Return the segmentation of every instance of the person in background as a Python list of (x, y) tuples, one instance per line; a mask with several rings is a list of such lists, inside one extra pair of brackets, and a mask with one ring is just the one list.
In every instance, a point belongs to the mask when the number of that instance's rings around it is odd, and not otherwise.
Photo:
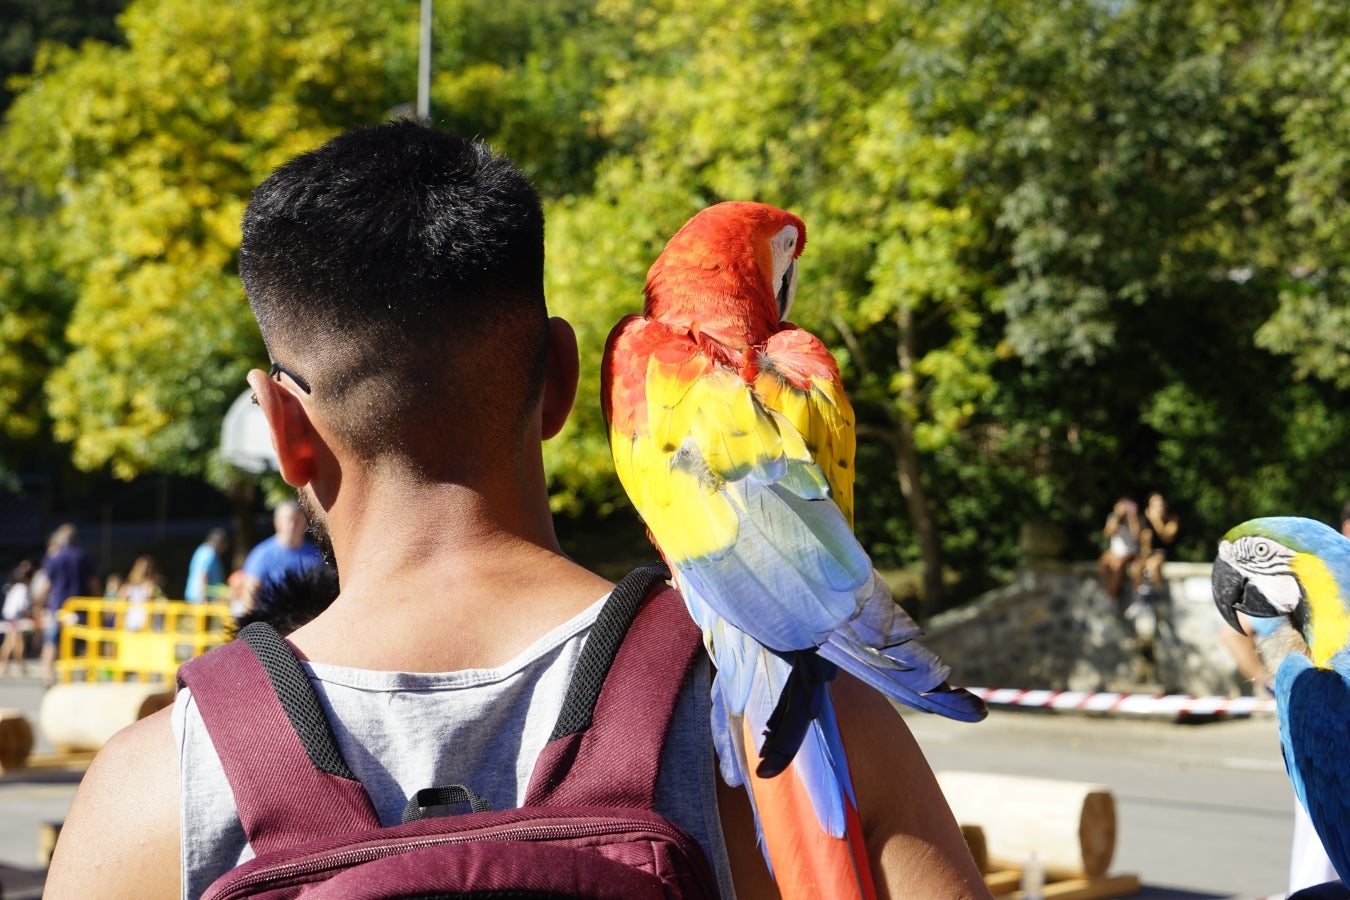
[(226, 571), (224, 555), (229, 545), (229, 539), (224, 529), (216, 527), (208, 532), (202, 544), (197, 547), (191, 558), (183, 598), (190, 603), (204, 603), (222, 596), (226, 589)]
[[(1250, 617), (1239, 612), (1239, 619), (1244, 629), (1241, 634), (1224, 623), (1219, 626), (1219, 640), (1231, 654), (1243, 679), (1253, 684), (1257, 696), (1273, 696), (1274, 674), (1261, 655), (1259, 642), (1264, 642), (1287, 624), (1283, 617)], [(1290, 894), (1302, 889), (1335, 881), (1338, 877), (1307, 813), (1297, 798), (1294, 802), (1294, 827), (1291, 847), (1288, 890)]]
[(1164, 494), (1155, 491), (1149, 494), (1143, 516), (1139, 523), (1142, 552), (1141, 580), (1156, 589), (1162, 584), (1161, 568), (1164, 562), (1173, 556), (1179, 525), (1179, 517), (1169, 509)]
[(5, 674), (9, 674), (11, 666), (17, 666), (19, 676), (25, 675), (25, 661), (24, 628), (31, 613), (31, 600), (30, 585), (33, 569), (32, 562), (23, 559), (16, 567), (3, 595), (3, 605), (0, 609), (0, 628), (4, 633), (3, 642), (0, 642), (0, 666)]
[(117, 598), (127, 601), (128, 605), (123, 620), (123, 629), (129, 631), (138, 631), (143, 630), (148, 619), (148, 603), (163, 596), (159, 573), (152, 557), (148, 555), (141, 555), (135, 561), (125, 581), (118, 590)]
[(1113, 599), (1118, 598), (1124, 574), (1138, 556), (1140, 549), (1140, 523), (1137, 504), (1130, 497), (1121, 497), (1115, 504), (1104, 525), (1103, 534), (1108, 542), (1108, 547), (1098, 560), (1104, 588)]
[(300, 572), (323, 561), (319, 550), (305, 538), (308, 523), (297, 501), (284, 501), (275, 508), (273, 519), (275, 534), (256, 545), (246, 557), (242, 569), (242, 612), (252, 609), (254, 599), (263, 582), (278, 580), (288, 572)]
[(78, 596), (100, 596), (100, 585), (96, 578), (89, 557), (79, 545), (77, 530), (72, 523), (61, 524), (52, 534), (43, 567), (49, 581), (46, 599), (42, 614), (43, 638), (41, 657), (44, 682), (49, 687), (55, 682), (55, 663), (59, 641), (62, 611), (67, 598)]

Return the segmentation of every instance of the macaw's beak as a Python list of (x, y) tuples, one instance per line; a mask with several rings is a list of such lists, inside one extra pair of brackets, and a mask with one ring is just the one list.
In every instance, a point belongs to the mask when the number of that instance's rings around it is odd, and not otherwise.
[(1246, 634), (1237, 614), (1241, 612), (1254, 617), (1273, 617), (1282, 615), (1269, 602), (1257, 587), (1249, 581), (1235, 568), (1224, 560), (1218, 558), (1213, 565), (1211, 582), (1213, 595), (1220, 614), (1228, 624), (1241, 633)]

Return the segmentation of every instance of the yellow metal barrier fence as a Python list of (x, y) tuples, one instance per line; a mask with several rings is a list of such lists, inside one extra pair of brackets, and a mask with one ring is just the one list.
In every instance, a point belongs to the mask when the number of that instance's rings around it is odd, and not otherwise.
[(86, 597), (68, 598), (62, 610), (63, 619), (56, 670), (59, 681), (123, 681), (172, 683), (180, 664), (226, 641), (225, 626), (231, 621), (230, 606), (224, 603), (191, 604), (180, 600), (158, 600), (143, 602)]

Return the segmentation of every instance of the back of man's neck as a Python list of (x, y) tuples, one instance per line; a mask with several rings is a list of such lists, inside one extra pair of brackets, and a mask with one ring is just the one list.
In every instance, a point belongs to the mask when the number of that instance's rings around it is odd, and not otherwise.
[(329, 520), (341, 584), (341, 595), (323, 615), (291, 637), (314, 660), (364, 668), (405, 671), (439, 671), (498, 666), (608, 592), (609, 583), (569, 560), (558, 545), (547, 509), (528, 510), (522, 503), (496, 505), (482, 495), (461, 492), (453, 496), (405, 498), (406, 503), (371, 504), (359, 518), (343, 519), (344, 510)]

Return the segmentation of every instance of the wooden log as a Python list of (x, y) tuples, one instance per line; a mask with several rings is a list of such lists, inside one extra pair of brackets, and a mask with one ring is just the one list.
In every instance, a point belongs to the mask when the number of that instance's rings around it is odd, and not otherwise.
[(1116, 838), (1116, 820), (1113, 795), (1104, 785), (1036, 778), (953, 771), (937, 773), (940, 786), (959, 823), (977, 825), (984, 831), (990, 868), (1020, 868), (1034, 852), (1050, 878), (1099, 877), (1105, 874), (1112, 860)]
[(39, 823), (37, 838), (37, 864), (45, 868), (50, 866), (52, 856), (63, 825), (63, 821), (51, 821)]
[(39, 712), (39, 725), (49, 742), (61, 752), (74, 752), (100, 749), (118, 730), (171, 704), (173, 695), (161, 684), (117, 683), (56, 684), (44, 693)]
[(987, 844), (982, 828), (978, 825), (962, 824), (960, 828), (962, 835), (976, 865), (982, 875), (990, 871)]
[(1048, 884), (1043, 893), (1044, 900), (1104, 900), (1108, 898), (1127, 897), (1140, 892), (1142, 886), (1140, 879), (1137, 875), (1130, 874), (1088, 879), (1072, 879)]
[(985, 882), (992, 895), (999, 897), (1017, 892), (1021, 882), (1021, 869), (1000, 869), (985, 874)]
[(32, 726), (20, 710), (0, 708), (0, 772), (23, 767), (27, 762), (34, 745), (34, 734)]
[[(1045, 900), (1104, 900), (1108, 898), (1127, 897), (1138, 893), (1142, 886), (1139, 876), (1132, 874), (1106, 876), (1092, 879), (1076, 877), (1058, 881), (1047, 881), (1040, 896)], [(1023, 873), (1017, 869), (1008, 869), (988, 873), (985, 877), (986, 885), (993, 896), (1005, 900), (1025, 900), (1025, 893), (1020, 889)]]

